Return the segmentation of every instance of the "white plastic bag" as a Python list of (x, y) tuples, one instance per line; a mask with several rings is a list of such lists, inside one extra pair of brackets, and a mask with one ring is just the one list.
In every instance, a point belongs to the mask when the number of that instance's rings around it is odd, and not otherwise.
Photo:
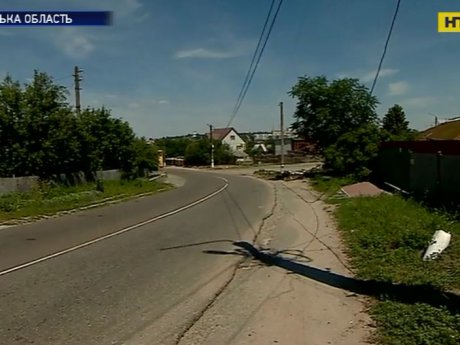
[(450, 242), (451, 238), (451, 234), (446, 232), (442, 230), (439, 230), (434, 233), (432, 240), (426, 251), (424, 255), (423, 260), (429, 260), (436, 259), (442, 251), (444, 251), (448, 246)]

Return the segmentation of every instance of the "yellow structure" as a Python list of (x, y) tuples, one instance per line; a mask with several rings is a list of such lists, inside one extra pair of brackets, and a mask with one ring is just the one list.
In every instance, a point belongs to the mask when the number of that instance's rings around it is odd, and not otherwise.
[(158, 164), (159, 168), (161, 168), (165, 167), (164, 151), (162, 150), (158, 150), (158, 161), (159, 159)]

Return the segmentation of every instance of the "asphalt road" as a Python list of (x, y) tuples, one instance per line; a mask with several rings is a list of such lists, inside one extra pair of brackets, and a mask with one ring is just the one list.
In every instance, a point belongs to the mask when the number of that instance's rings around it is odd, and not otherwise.
[[(159, 249), (206, 241), (220, 240), (252, 239), (262, 219), (272, 207), (273, 197), (271, 188), (263, 182), (248, 177), (213, 174), (177, 169), (169, 172), (186, 179), (185, 185), (172, 191), (120, 204), (85, 211), (23, 226), (19, 226), (0, 230), (0, 344), (86, 344), (174, 344), (178, 335), (186, 329), (231, 277), (237, 258), (203, 253), (203, 249), (231, 249), (231, 243), (219, 243), (164, 250)], [(69, 249), (100, 237), (152, 219), (160, 215), (185, 206), (221, 189), (220, 193), (194, 206), (172, 215), (131, 229), (123, 233), (6, 274), (7, 270), (48, 255)]]

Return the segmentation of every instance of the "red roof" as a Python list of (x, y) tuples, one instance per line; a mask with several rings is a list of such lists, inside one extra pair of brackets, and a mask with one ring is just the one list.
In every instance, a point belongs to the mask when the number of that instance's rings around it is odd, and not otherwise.
[(460, 120), (452, 120), (438, 125), (428, 129), (422, 132), (418, 135), (418, 140), (460, 140)]
[[(232, 130), (236, 132), (237, 131), (233, 129), (235, 128), (229, 127), (231, 128), (216, 128), (212, 130), (213, 139), (217, 140), (221, 140), (227, 136)], [(208, 138), (209, 137), (209, 133), (207, 133)]]

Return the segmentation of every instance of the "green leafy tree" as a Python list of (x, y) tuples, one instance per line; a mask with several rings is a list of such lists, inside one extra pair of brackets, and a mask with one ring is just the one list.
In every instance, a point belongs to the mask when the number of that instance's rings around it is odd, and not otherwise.
[(0, 175), (5, 177), (17, 174), (22, 168), (21, 160), (25, 153), (23, 146), (24, 142), (25, 131), (22, 125), (23, 119), (22, 104), (23, 92), (19, 82), (14, 81), (8, 74), (0, 84)]
[(144, 176), (144, 171), (153, 171), (158, 170), (158, 152), (157, 148), (153, 145), (148, 143), (145, 138), (136, 138), (133, 142), (134, 160), (133, 164), (134, 168), (134, 173), (138, 176)]
[(301, 137), (315, 144), (320, 153), (324, 155), (325, 165), (335, 173), (345, 175), (352, 174), (361, 176), (367, 172), (377, 151), (378, 144), (381, 140), (377, 117), (375, 110), (378, 103), (377, 99), (370, 94), (369, 90), (356, 79), (345, 78), (330, 82), (323, 76), (317, 77), (302, 77), (289, 93), (298, 100), (296, 110), (294, 115), (295, 121), (292, 127)]
[(215, 164), (219, 165), (234, 164), (236, 160), (236, 159), (228, 145), (217, 140), (215, 141), (214, 142), (214, 156)]
[(68, 92), (65, 87), (56, 84), (51, 76), (35, 70), (31, 82), (21, 87), (20, 83), (7, 76), (0, 83), (0, 176), (20, 176), (37, 175), (46, 180), (60, 173), (69, 174), (83, 170), (89, 178), (94, 177), (94, 172), (103, 169), (120, 169), (130, 174), (134, 171), (155, 169), (157, 162), (156, 149), (150, 145), (142, 138), (137, 138), (127, 122), (112, 117), (109, 110), (104, 108), (94, 109), (87, 109), (77, 116), (73, 112), (67, 101)]
[(33, 80), (24, 87), (21, 106), (22, 110), (21, 128), (24, 132), (23, 145), (26, 155), (22, 160), (22, 175), (36, 175), (46, 178), (58, 173), (67, 172), (77, 168), (79, 144), (76, 140), (76, 123), (75, 118), (66, 100), (67, 90), (62, 86), (56, 85), (50, 76), (42, 72), (34, 71)]
[(353, 175), (358, 178), (362, 178), (368, 176), (372, 171), (374, 160), (377, 156), (378, 152), (378, 147), (381, 140), (381, 133), (376, 125), (372, 124), (368, 124), (342, 135), (335, 143), (331, 145), (324, 151), (325, 167), (330, 169), (335, 173), (339, 175)]
[(199, 140), (193, 141), (188, 145), (185, 151), (184, 159), (186, 165), (193, 166), (198, 166), (209, 165), (211, 160), (210, 157), (210, 144), (208, 139), (203, 138)]
[(359, 83), (357, 79), (346, 78), (329, 82), (325, 76), (316, 77), (301, 77), (288, 94), (297, 99), (297, 104), (294, 116), (295, 120), (292, 127), (300, 136), (316, 144), (321, 152), (336, 142), (342, 135), (355, 130), (364, 125), (376, 123), (377, 117), (375, 110), (378, 103), (377, 99), (371, 95), (367, 88)]
[(82, 145), (80, 166), (81, 165), (83, 171), (90, 173), (99, 170), (120, 169), (126, 172), (131, 172), (134, 167), (135, 154), (132, 143), (135, 139), (135, 135), (128, 123), (119, 119), (112, 118), (109, 110), (103, 107), (99, 109), (86, 109), (79, 115), (79, 134)]
[[(187, 146), (184, 159), (186, 165), (192, 165), (199, 166), (210, 165), (211, 159), (211, 143), (209, 139), (204, 137), (200, 139), (193, 141)], [(230, 149), (229, 146), (217, 140), (214, 140), (214, 162), (216, 165), (227, 164), (235, 164), (235, 158)]]
[(254, 135), (252, 134), (248, 134), (244, 139), (245, 143), (246, 143), (244, 152), (248, 155), (252, 157), (257, 153), (253, 151), (255, 144)]
[(406, 119), (405, 113), (403, 109), (400, 105), (396, 104), (393, 107), (389, 108), (382, 120), (382, 130), (385, 140), (414, 140), (416, 136), (417, 132), (409, 128), (409, 123)]
[(188, 145), (195, 140), (191, 138), (187, 137), (176, 138), (172, 138), (164, 137), (166, 138), (156, 139), (155, 143), (159, 149), (164, 151), (167, 157), (174, 157), (185, 156), (185, 152)]

